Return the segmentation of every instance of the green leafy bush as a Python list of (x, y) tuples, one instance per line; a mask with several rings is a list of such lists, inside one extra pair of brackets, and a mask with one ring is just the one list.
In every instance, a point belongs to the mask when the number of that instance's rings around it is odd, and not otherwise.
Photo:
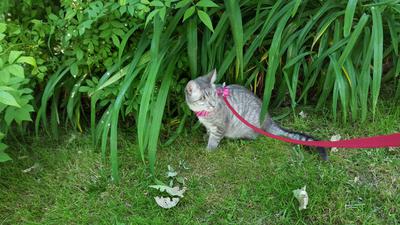
[(25, 77), (24, 68), (25, 64), (30, 64), (36, 69), (37, 67), (35, 59), (32, 57), (21, 55), (25, 52), (21, 51), (12, 50), (14, 46), (14, 42), (9, 44), (7, 40), (9, 36), (20, 34), (20, 30), (16, 27), (7, 28), (7, 23), (0, 23), (0, 104), (0, 163), (11, 159), (4, 151), (7, 146), (1, 142), (4, 136), (8, 131), (14, 121), (20, 125), (24, 121), (31, 121), (30, 113), (34, 111), (31, 101), (34, 97), (32, 95), (32, 89), (29, 88), (29, 79)]

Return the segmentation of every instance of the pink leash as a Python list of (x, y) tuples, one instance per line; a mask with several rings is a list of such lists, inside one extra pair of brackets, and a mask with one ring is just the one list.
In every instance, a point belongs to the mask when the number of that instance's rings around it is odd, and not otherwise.
[(383, 135), (346, 140), (332, 141), (302, 141), (279, 136), (273, 134), (265, 131), (253, 125), (244, 119), (231, 105), (227, 99), (227, 96), (229, 96), (229, 89), (225, 87), (217, 89), (217, 95), (222, 96), (224, 101), (233, 114), (243, 123), (258, 133), (271, 138), (295, 144), (318, 147), (324, 147), (353, 148), (371, 148), (394, 147), (400, 147), (400, 133), (396, 133), (388, 135)]

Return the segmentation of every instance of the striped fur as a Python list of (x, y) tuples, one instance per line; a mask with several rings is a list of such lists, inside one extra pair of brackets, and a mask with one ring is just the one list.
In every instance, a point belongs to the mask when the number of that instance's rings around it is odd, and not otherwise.
[[(194, 80), (189, 81), (185, 89), (185, 93), (186, 101), (190, 109), (195, 112), (204, 111), (208, 112), (207, 116), (199, 117), (200, 122), (206, 127), (209, 137), (207, 149), (212, 150), (218, 147), (219, 143), (224, 137), (231, 138), (237, 138), (254, 139), (259, 135), (242, 123), (233, 115), (224, 103), (221, 96), (217, 96), (217, 88), (221, 86), (214, 84), (217, 75), (215, 69), (208, 74), (200, 77)], [(230, 95), (227, 97), (232, 106), (236, 109), (239, 114), (252, 124), (257, 125), (264, 130), (277, 135), (299, 140), (308, 141), (316, 139), (306, 134), (290, 131), (282, 128), (273, 121), (268, 114), (265, 120), (261, 124), (259, 116), (261, 109), (262, 101), (251, 92), (242, 86), (236, 85), (228, 85)], [(323, 160), (327, 160), (327, 154), (325, 148), (316, 148)]]

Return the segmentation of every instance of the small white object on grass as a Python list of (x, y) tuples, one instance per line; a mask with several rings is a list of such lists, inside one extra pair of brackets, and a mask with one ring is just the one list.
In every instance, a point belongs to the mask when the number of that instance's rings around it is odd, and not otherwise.
[(168, 169), (167, 176), (169, 178), (175, 177), (178, 173), (176, 172), (172, 166), (168, 165)]
[(180, 190), (179, 186), (173, 187), (171, 187), (163, 185), (150, 185), (149, 187), (157, 189), (162, 192), (166, 191), (169, 195), (174, 196), (184, 197), (183, 194), (186, 190), (186, 187), (184, 187), (181, 189)]
[(23, 173), (27, 173), (30, 172), (35, 169), (39, 167), (40, 166), (39, 163), (34, 163), (34, 165), (24, 170), (22, 170)]
[(293, 190), (294, 197), (298, 200), (300, 205), (299, 206), (299, 210), (302, 210), (307, 208), (308, 202), (308, 193), (306, 191), (306, 186), (302, 187), (304, 188)]
[(172, 198), (172, 199), (169, 197), (158, 197), (158, 196), (154, 198), (157, 204), (161, 207), (167, 209), (171, 208), (176, 206), (180, 199), (178, 198)]
[[(331, 141), (337, 141), (341, 139), (341, 135), (339, 134), (335, 135), (333, 135), (330, 140)], [(334, 147), (332, 148), (331, 149), (332, 152), (336, 152), (339, 150), (335, 147)]]
[(307, 117), (307, 114), (302, 111), (299, 113), (299, 114), (302, 119), (303, 117), (303, 119)]

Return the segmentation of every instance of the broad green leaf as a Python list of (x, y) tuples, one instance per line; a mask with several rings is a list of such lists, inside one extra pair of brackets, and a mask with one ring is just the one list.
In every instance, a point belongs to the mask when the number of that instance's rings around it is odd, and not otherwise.
[(201, 10), (197, 10), (197, 12), (198, 16), (203, 23), (212, 31), (214, 31), (211, 20), (208, 14), (205, 12)]
[(22, 121), (32, 121), (29, 113), (34, 111), (32, 106), (30, 105), (24, 105), (24, 106), (20, 108), (8, 107), (5, 112), (4, 119), (8, 126), (15, 120), (16, 123), (21, 124)]
[(0, 85), (0, 90), (6, 91), (10, 91), (8, 92), (12, 91), (16, 91), (16, 89), (12, 87), (8, 86), (3, 86), (5, 85), (1, 86)]
[(35, 58), (34, 58), (30, 56), (21, 56), (21, 58), (20, 56), (16, 62), (19, 63), (25, 63), (30, 65), (34, 67), (35, 69), (37, 66), (36, 62)]
[(175, 5), (175, 7), (176, 9), (181, 8), (185, 6), (191, 2), (193, 1), (191, 0), (183, 0), (179, 2)]
[(350, 34), (351, 29), (354, 15), (355, 9), (357, 4), (357, 0), (349, 0), (347, 4), (346, 11), (345, 10), (344, 24), (343, 31), (344, 37), (348, 37)]
[(22, 78), (24, 78), (24, 71), (22, 66), (17, 64), (13, 64), (6, 67), (6, 68), (10, 74), (14, 74), (12, 75)]
[(7, 28), (7, 24), (5, 23), (0, 23), (0, 33), (4, 33), (5, 32)]
[[(0, 162), (5, 162), (11, 160), (12, 160), (10, 156), (3, 151), (0, 151)], [(3, 144), (1, 143), (0, 143), (1, 146)]]
[(78, 65), (76, 62), (74, 63), (70, 66), (70, 70), (71, 74), (74, 78), (78, 75), (79, 71)]
[(17, 102), (15, 98), (9, 93), (5, 91), (1, 90), (0, 91), (0, 103), (11, 106), (20, 107), (20, 106)]
[(118, 39), (117, 35), (113, 34), (111, 37), (113, 42), (115, 46), (119, 48), (120, 44), (119, 37)]
[(185, 11), (184, 15), (183, 20), (184, 21), (190, 17), (192, 16), (195, 11), (196, 7), (195, 9), (195, 6), (193, 6), (189, 8)]
[(160, 1), (156, 0), (151, 2), (150, 3), (151, 6), (163, 7), (165, 5)]
[(64, 19), (66, 20), (70, 20), (71, 19), (76, 15), (76, 11), (75, 10), (71, 8), (67, 8), (66, 14)]
[(166, 20), (165, 19), (166, 13), (166, 7), (165, 6), (159, 9), (159, 15), (162, 21)]
[(200, 1), (196, 3), (196, 6), (201, 7), (220, 7), (217, 4), (210, 0), (200, 0)]
[(80, 49), (82, 48), (77, 48), (76, 51), (76, 53), (75, 53), (77, 57), (77, 60), (79, 60), (83, 59), (84, 54), (82, 50)]
[(0, 140), (2, 140), (4, 138), (5, 134), (1, 132), (0, 133)]
[(15, 108), (12, 107), (8, 107), (5, 112), (4, 116), (4, 120), (6, 123), (8, 127), (11, 124), (15, 117)]
[(24, 52), (22, 51), (12, 51), (9, 53), (9, 57), (8, 60), (9, 64), (10, 64), (14, 63), (17, 58)]
[(147, 18), (146, 19), (145, 26), (149, 25), (148, 24), (154, 17), (159, 11), (160, 10), (156, 9), (154, 10), (148, 14)]
[(0, 83), (4, 84), (8, 84), (10, 78), (10, 74), (8, 70), (6, 68), (1, 70), (0, 71)]

